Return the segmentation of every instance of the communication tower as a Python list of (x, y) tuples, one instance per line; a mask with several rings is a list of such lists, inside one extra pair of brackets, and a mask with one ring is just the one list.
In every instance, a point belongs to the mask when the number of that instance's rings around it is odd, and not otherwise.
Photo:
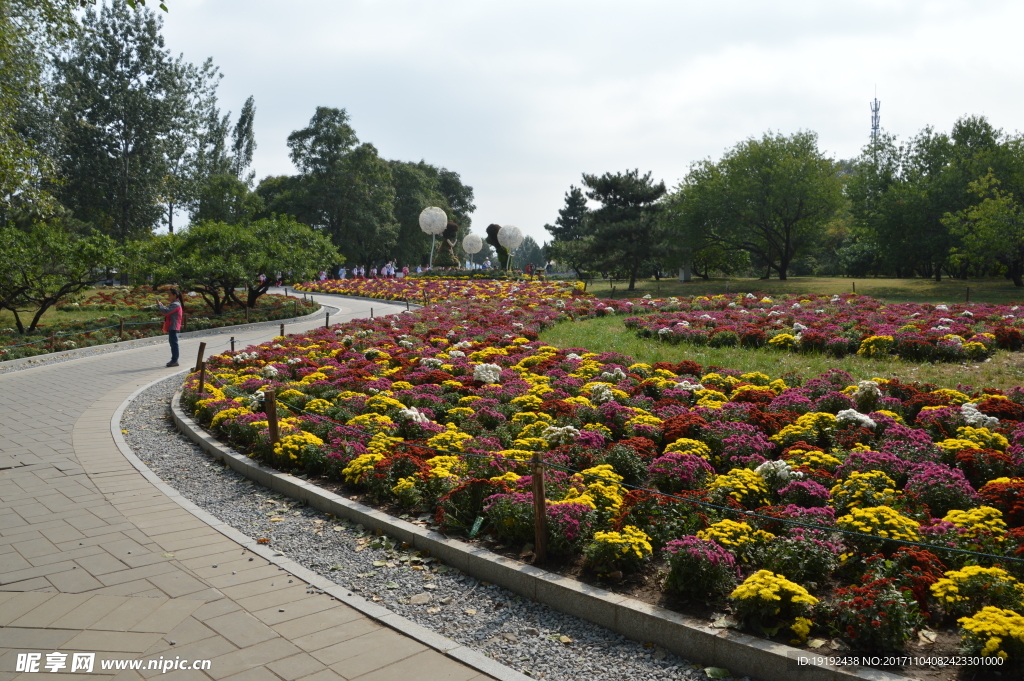
[(870, 104), (872, 114), (871, 121), (871, 138), (872, 142), (876, 142), (880, 133), (880, 117), (879, 113), (880, 109), (880, 102), (876, 97)]

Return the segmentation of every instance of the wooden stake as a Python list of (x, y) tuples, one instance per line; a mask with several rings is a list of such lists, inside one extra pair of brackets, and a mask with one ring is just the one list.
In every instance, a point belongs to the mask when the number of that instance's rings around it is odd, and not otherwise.
[(235, 351), (235, 337), (232, 336), (230, 339), (231, 352), (234, 353)]
[(249, 321), (249, 308), (247, 304), (245, 307), (245, 322), (248, 323)]
[(373, 319), (374, 317), (374, 311), (372, 307), (370, 309), (370, 318)]
[(119, 336), (123, 341), (124, 333), (124, 320), (125, 319), (121, 318), (119, 324)]
[(298, 300), (296, 299), (293, 304), (293, 316), (296, 317), (298, 316), (297, 311), (297, 306)]
[(282, 337), (284, 337), (285, 334), (284, 329), (285, 326), (282, 322), (280, 325), (280, 334), (278, 334)]
[(264, 410), (267, 416), (270, 440), (273, 447), (279, 440), (278, 423), (276, 404), (276, 398), (274, 389), (269, 389), (265, 391), (264, 404)]
[(852, 282), (852, 291), (855, 295), (856, 294), (856, 281)]
[(535, 521), (535, 540), (534, 551), (535, 557), (534, 564), (540, 564), (546, 562), (547, 540), (547, 529), (546, 506), (544, 479), (544, 467), (540, 452), (534, 452), (532, 462), (532, 485)]
[(195, 368), (194, 366), (193, 371), (198, 371), (203, 364), (206, 342), (201, 342), (199, 346)]
[(204, 391), (205, 377), (206, 368), (205, 370), (205, 362), (201, 361), (199, 363), (199, 380), (198, 393), (201, 397)]
[(330, 313), (328, 312), (326, 313), (325, 324), (325, 328), (329, 328), (330, 324), (329, 321), (330, 317)]

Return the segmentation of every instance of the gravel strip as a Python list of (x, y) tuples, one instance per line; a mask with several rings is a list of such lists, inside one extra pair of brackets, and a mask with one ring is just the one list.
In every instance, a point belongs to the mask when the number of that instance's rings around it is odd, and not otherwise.
[(477, 650), (514, 669), (537, 678), (570, 681), (585, 678), (596, 680), (708, 679), (702, 668), (654, 646), (646, 647), (603, 628), (522, 597), (396, 546), (390, 538), (376, 536), (257, 485), (211, 458), (175, 430), (170, 418), (169, 401), (184, 379), (176, 375), (144, 391), (125, 409), (121, 424), (127, 442), (140, 459), (170, 485), (200, 507), (250, 537), (270, 539), (270, 546), (306, 567), (419, 624)]

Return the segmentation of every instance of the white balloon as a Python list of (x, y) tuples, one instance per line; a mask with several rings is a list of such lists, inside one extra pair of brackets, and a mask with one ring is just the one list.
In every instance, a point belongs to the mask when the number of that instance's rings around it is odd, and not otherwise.
[(422, 231), (428, 234), (437, 235), (443, 233), (447, 225), (448, 219), (444, 211), (440, 208), (432, 206), (424, 209), (419, 216), (419, 225)]
[(520, 229), (513, 225), (506, 225), (501, 227), (498, 233), (498, 240), (500, 245), (510, 251), (518, 247), (522, 242), (524, 237)]
[(469, 234), (462, 240), (462, 249), (468, 254), (474, 254), (479, 252), (482, 248), (483, 242), (480, 236), (473, 234)]

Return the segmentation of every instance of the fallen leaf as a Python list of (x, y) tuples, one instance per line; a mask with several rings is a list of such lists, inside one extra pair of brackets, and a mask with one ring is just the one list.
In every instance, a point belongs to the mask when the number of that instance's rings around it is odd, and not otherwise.
[(174, 553), (164, 553), (163, 552), (162, 557), (167, 558), (172, 558), (174, 557)]
[(824, 646), (827, 642), (826, 640), (817, 638), (815, 639), (811, 639), (807, 644), (809, 648), (815, 649)]
[(919, 643), (923, 646), (927, 645), (931, 645), (935, 643), (937, 639), (937, 632), (926, 630), (920, 630), (918, 633)]
[(477, 611), (474, 609), (465, 609), (465, 614), (470, 615), (476, 615)]
[(278, 517), (272, 517), (271, 519), (270, 517), (270, 522), (274, 523), (275, 522), (280, 522), (284, 520), (284, 518)]
[(711, 626), (715, 628), (738, 628), (739, 622), (734, 618), (724, 615), (712, 620)]
[(380, 560), (376, 560), (378, 561), (373, 561), (373, 566), (376, 567), (385, 567), (386, 565), (386, 561)]
[(270, 539), (268, 538), (261, 538), (257, 539), (257, 544), (268, 544), (270, 543)]
[(559, 641), (564, 644), (570, 644), (573, 642), (571, 638), (567, 636), (563, 635), (559, 636)]
[(722, 679), (731, 676), (731, 674), (728, 669), (717, 667), (708, 667), (703, 669), (705, 673), (709, 678), (716, 679)]
[(427, 608), (426, 612), (429, 614), (435, 614), (440, 613), (441, 609), (439, 607), (433, 606), (428, 608)]
[(394, 582), (389, 582), (385, 584), (385, 588), (391, 590), (399, 588), (398, 584)]

